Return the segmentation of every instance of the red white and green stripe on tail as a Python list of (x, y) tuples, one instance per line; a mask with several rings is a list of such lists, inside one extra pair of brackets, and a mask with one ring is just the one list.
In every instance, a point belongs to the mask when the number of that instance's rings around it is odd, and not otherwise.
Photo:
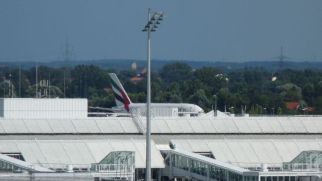
[(119, 80), (115, 73), (109, 73), (110, 78), (111, 76), (112, 84), (112, 88), (115, 98), (116, 105), (119, 107), (123, 107), (125, 110), (129, 112), (129, 106), (131, 103), (131, 101), (128, 96), (125, 90)]

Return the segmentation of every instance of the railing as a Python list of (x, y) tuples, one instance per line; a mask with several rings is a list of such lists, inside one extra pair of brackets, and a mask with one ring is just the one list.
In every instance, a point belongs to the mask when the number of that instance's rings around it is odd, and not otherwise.
[(43, 164), (38, 164), (43, 167), (48, 168), (57, 172), (90, 172), (91, 170), (91, 165), (89, 164), (70, 164), (52, 163), (41, 163)]
[(322, 117), (322, 115), (288, 115), (280, 114), (282, 115), (276, 114), (272, 115), (274, 114), (249, 114), (249, 117)]
[(92, 164), (92, 168), (91, 169), (94, 173), (98, 174), (115, 178), (130, 178), (134, 177), (135, 170), (134, 165), (120, 164)]
[(133, 165), (121, 164), (92, 164), (92, 171), (101, 172), (132, 172), (134, 171), (134, 167)]
[(270, 162), (270, 163), (254, 162), (227, 162), (229, 163), (240, 167), (249, 169), (250, 168), (257, 168), (255, 169), (260, 170), (263, 166), (264, 164), (266, 168), (267, 167), (268, 170), (282, 170), (282, 163), (276, 163)]
[(317, 164), (319, 163), (314, 164), (306, 163), (284, 163), (283, 166), (283, 170), (296, 171), (322, 171), (322, 164)]
[[(241, 167), (246, 168), (250, 170), (258, 171), (262, 171), (266, 169), (269, 171), (314, 171), (312, 172), (322, 171), (322, 164), (298, 163), (282, 163), (284, 164), (276, 163), (254, 163), (236, 162), (229, 162), (232, 164), (237, 165)], [(263, 165), (265, 165), (265, 168), (263, 168)]]
[(132, 115), (128, 113), (122, 113), (106, 112), (88, 112), (88, 117), (129, 117)]

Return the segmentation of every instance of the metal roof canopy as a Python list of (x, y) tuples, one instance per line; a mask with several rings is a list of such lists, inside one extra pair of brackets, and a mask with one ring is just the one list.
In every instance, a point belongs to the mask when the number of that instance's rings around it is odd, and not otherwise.
[(212, 139), (172, 139), (171, 142), (173, 144), (178, 148), (184, 150), (192, 152), (212, 152), (216, 159), (224, 162), (231, 163), (238, 166), (247, 168), (254, 167), (261, 167), (261, 164), (266, 164), (272, 167), (282, 167), (283, 162), (289, 162), (299, 155), (302, 151), (309, 150), (322, 150), (322, 139), (320, 138), (309, 139), (305, 138), (285, 138), (281, 139), (275, 138), (276, 139), (268, 138), (246, 138), (240, 139), (236, 138), (222, 137), (224, 138)]
[[(135, 151), (135, 168), (145, 168), (145, 139), (103, 139), (98, 140), (94, 139), (95, 140), (0, 140), (0, 152), (4, 152), (8, 153), (13, 152), (18, 152), (22, 154), (26, 161), (32, 164), (39, 165), (48, 168), (66, 168), (67, 165), (73, 165), (74, 168), (90, 168), (90, 164), (99, 162), (109, 153), (113, 151)], [(163, 168), (165, 167), (162, 156), (152, 140), (152, 168)]]
[[(152, 117), (152, 133), (155, 134), (238, 134), (322, 134), (322, 117), (303, 116), (275, 117), (269, 117), (213, 117), (212, 118), (206, 117)], [(133, 118), (129, 117), (87, 117), (85, 118), (9, 118), (0, 118), (0, 134), (4, 135), (9, 134), (88, 134), (142, 134), (146, 124), (144, 117), (137, 117)]]

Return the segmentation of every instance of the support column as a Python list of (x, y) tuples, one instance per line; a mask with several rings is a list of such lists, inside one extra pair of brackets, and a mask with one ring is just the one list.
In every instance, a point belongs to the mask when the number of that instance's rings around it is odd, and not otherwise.
[(209, 165), (206, 165), (207, 169), (206, 168), (207, 172), (207, 181), (211, 180), (210, 179), (210, 173), (209, 175), (210, 171), (209, 172), (210, 168)]
[(161, 181), (161, 169), (158, 169), (158, 181)]
[(172, 155), (173, 154), (169, 153), (170, 155), (169, 160), (170, 158), (169, 166), (170, 170), (169, 168), (169, 179), (171, 180), (173, 178), (173, 174), (172, 163), (172, 158), (173, 160)]

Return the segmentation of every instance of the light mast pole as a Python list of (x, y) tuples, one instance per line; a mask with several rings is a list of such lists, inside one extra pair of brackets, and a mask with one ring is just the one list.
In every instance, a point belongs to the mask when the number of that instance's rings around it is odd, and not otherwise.
[[(147, 105), (146, 118), (147, 122), (146, 139), (146, 172), (145, 179), (146, 181), (150, 181), (151, 179), (151, 32), (155, 32), (158, 27), (157, 26), (163, 19), (163, 14), (164, 13), (160, 12), (151, 13), (149, 8), (148, 10), (148, 22), (142, 31), (147, 32)], [(151, 14), (153, 14), (152, 16), (151, 18)]]

